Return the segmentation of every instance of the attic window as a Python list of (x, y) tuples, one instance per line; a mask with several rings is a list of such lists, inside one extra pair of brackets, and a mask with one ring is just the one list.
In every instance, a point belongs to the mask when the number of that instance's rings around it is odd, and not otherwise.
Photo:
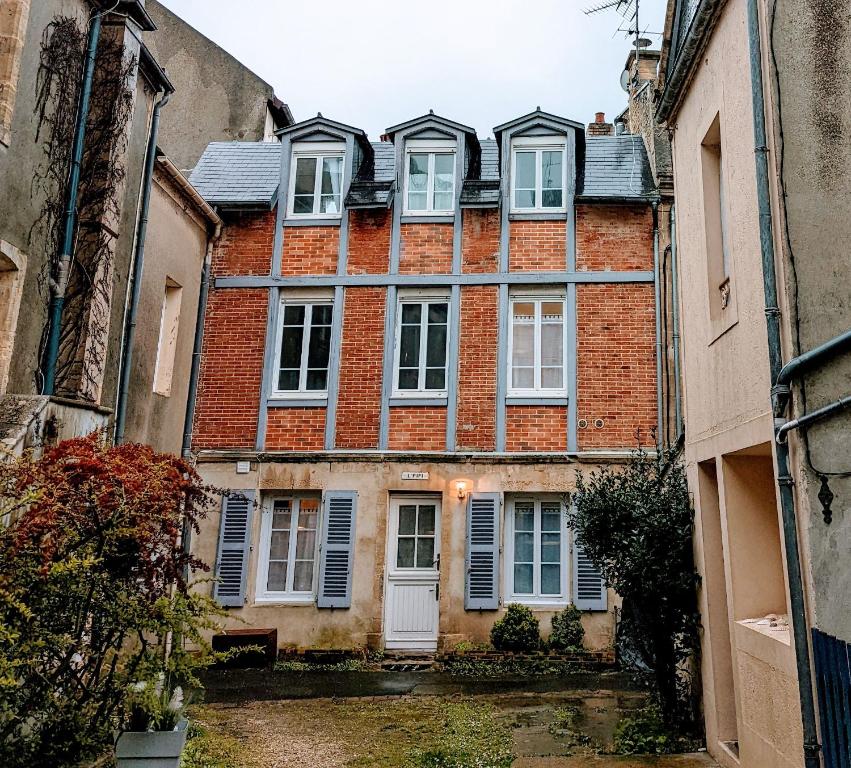
[(523, 137), (513, 140), (511, 177), (512, 183), (512, 211), (523, 212), (559, 212), (565, 210), (566, 165), (565, 158), (565, 141), (563, 137), (549, 136)]
[(453, 213), (454, 209), (455, 191), (455, 164), (456, 142), (451, 140), (409, 140), (406, 145), (405, 172), (405, 213), (424, 215)]
[(342, 143), (318, 142), (309, 144), (296, 144), (293, 149), (292, 162), (290, 172), (289, 204), (288, 217), (293, 218), (336, 218), (341, 216), (342, 206), (342, 189), (344, 154), (344, 147)]

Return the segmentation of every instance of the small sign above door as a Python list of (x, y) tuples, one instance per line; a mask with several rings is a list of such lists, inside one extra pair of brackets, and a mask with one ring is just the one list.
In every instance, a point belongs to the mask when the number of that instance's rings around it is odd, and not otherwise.
[(429, 480), (429, 472), (402, 472), (401, 477), (402, 480)]

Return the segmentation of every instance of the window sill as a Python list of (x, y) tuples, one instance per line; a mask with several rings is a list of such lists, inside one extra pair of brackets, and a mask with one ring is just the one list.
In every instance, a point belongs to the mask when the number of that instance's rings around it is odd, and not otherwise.
[(329, 226), (340, 226), (342, 217), (306, 217), (304, 218), (286, 218), (283, 222), (283, 227)]
[(394, 394), (389, 401), (390, 407), (421, 406), (447, 406), (448, 401), (448, 397), (445, 395), (436, 396), (422, 395), (411, 396)]
[(424, 223), (454, 223), (454, 213), (437, 213), (433, 214), (423, 213), (406, 213), (401, 216), (400, 222), (403, 224)]
[(506, 405), (513, 406), (568, 406), (568, 398), (565, 396), (516, 396), (510, 395), (506, 397)]
[(553, 211), (513, 211), (509, 213), (509, 221), (519, 220), (547, 221), (552, 220), (562, 221), (567, 219), (567, 214), (565, 210), (555, 210)]
[(312, 594), (303, 597), (299, 596), (265, 597), (257, 597), (254, 601), (254, 606), (315, 606), (315, 598)]
[(268, 408), (286, 408), (323, 407), (327, 407), (328, 398), (326, 394), (321, 397), (272, 397), (268, 398), (266, 404)]
[(508, 597), (504, 599), (503, 608), (511, 603), (523, 604), (532, 610), (547, 611), (561, 610), (569, 604), (568, 598), (546, 598), (548, 599), (536, 598)]

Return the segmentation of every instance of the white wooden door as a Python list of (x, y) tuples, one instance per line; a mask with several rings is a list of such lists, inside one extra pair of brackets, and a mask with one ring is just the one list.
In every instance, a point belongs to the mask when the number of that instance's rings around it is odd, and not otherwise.
[(440, 501), (436, 498), (397, 497), (391, 499), (388, 535), (385, 604), (385, 647), (391, 650), (434, 651), (437, 647), (439, 621)]

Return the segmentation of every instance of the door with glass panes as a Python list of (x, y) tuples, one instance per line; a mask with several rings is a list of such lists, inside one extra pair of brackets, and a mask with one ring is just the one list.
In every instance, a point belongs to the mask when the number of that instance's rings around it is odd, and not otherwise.
[(439, 619), (440, 501), (436, 498), (393, 497), (391, 501), (388, 534), (385, 603), (385, 648), (393, 650), (435, 651), (437, 646)]

